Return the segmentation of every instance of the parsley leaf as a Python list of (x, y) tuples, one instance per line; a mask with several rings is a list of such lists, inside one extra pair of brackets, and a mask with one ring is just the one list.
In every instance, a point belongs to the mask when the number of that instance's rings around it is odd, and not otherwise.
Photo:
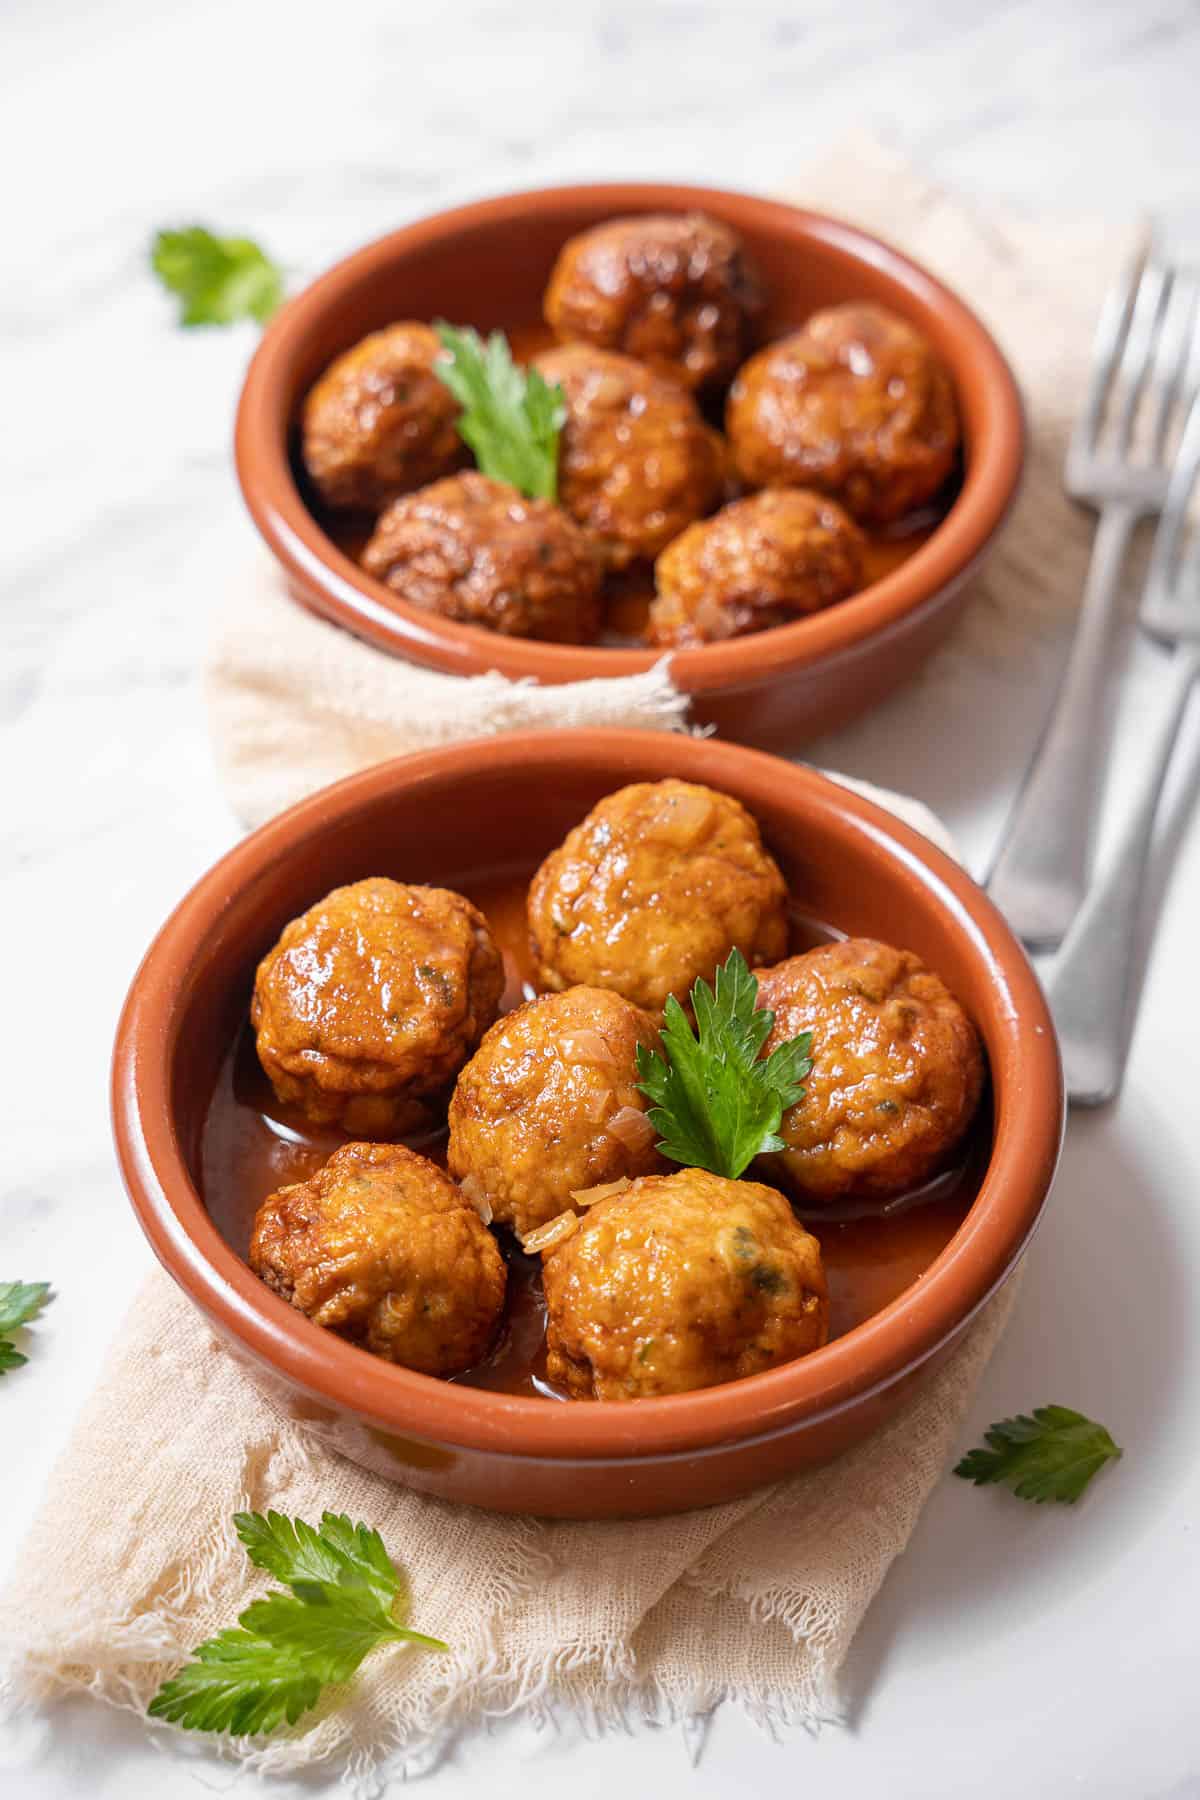
[(1066, 1407), (1052, 1405), (993, 1424), (984, 1434), (988, 1448), (978, 1447), (962, 1458), (952, 1472), (978, 1486), (1001, 1482), (1009, 1486), (1018, 1497), (1040, 1503), (1048, 1500), (1074, 1504), (1103, 1465), (1123, 1454), (1105, 1427)]
[(435, 321), (435, 329), (447, 355), (434, 361), (434, 372), (464, 408), (457, 423), (460, 434), (473, 451), (482, 473), (512, 486), (530, 498), (557, 499), (558, 439), (567, 412), (560, 387), (549, 385), (537, 369), (521, 370), (513, 361), (506, 338), (496, 330), (484, 341), (476, 331)]
[(784, 1112), (804, 1096), (803, 1079), (811, 1068), (811, 1033), (804, 1033), (762, 1058), (761, 1052), (774, 1024), (774, 1012), (756, 1008), (758, 982), (737, 948), (716, 973), (714, 989), (698, 979), (690, 995), (697, 1026), (695, 1035), (682, 1006), (672, 995), (666, 1003), (662, 1036), (667, 1057), (639, 1044), (637, 1056), (640, 1088), (654, 1104), (647, 1116), (662, 1136), (658, 1149), (672, 1160), (736, 1179), (758, 1154), (786, 1148), (777, 1133)]
[(444, 1651), (444, 1642), (412, 1630), (399, 1621), (408, 1597), (403, 1577), (390, 1560), (378, 1532), (343, 1515), (324, 1513), (319, 1528), (275, 1512), (235, 1514), (234, 1524), (252, 1562), (283, 1580), (291, 1592), (272, 1591), (243, 1610), (236, 1626), (197, 1647), (192, 1660), (158, 1690), (148, 1709), (151, 1715), (192, 1729), (264, 1734), (295, 1720), (315, 1705), (324, 1686), (349, 1681), (367, 1655), (383, 1643), (411, 1642)]
[(28, 1358), (14, 1347), (9, 1334), (27, 1324), (37, 1316), (52, 1297), (49, 1282), (25, 1283), (13, 1281), (0, 1284), (0, 1375), (28, 1363)]
[(251, 238), (219, 237), (200, 225), (185, 228), (160, 230), (154, 238), (151, 251), (151, 265), (164, 285), (181, 299), (180, 323), (184, 326), (223, 325), (248, 317), (265, 324), (285, 297), (283, 272)]

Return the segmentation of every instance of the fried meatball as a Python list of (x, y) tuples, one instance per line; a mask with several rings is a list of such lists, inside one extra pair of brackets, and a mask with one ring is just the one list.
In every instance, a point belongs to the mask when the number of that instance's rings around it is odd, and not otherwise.
[(449, 1171), (490, 1207), (493, 1217), (523, 1236), (572, 1206), (571, 1193), (660, 1168), (655, 1132), (645, 1116), (649, 1103), (637, 1088), (637, 1047), (661, 1047), (655, 1020), (616, 993), (599, 988), (578, 986), (531, 1000), (495, 1024), (459, 1077), (450, 1108)]
[(976, 1028), (941, 980), (912, 953), (868, 938), (829, 943), (758, 973), (759, 1003), (776, 1014), (763, 1054), (806, 1031), (812, 1031), (812, 1068), (803, 1098), (785, 1114), (779, 1132), (789, 1148), (762, 1160), (763, 1169), (802, 1196), (822, 1201), (842, 1197), (887, 1197), (919, 1185), (944, 1165), (968, 1129), (980, 1098), (984, 1073), (983, 1053)]
[(875, 305), (849, 303), (813, 315), (803, 329), (769, 346), (742, 366), (730, 392), (725, 423), (738, 475), (750, 486), (794, 485), (818, 488), (837, 497), (857, 520), (878, 523), (893, 521), (931, 499), (951, 473), (961, 435), (951, 378), (925, 338), (899, 317)]
[(622, 569), (637, 561), (652, 559), (676, 535), (715, 504), (725, 479), (726, 453), (722, 438), (704, 423), (689, 393), (682, 386), (628, 357), (582, 345), (570, 345), (544, 353), (535, 360), (548, 382), (562, 386), (567, 412), (559, 450), (559, 497), (562, 505), (599, 544), (609, 566)]
[(559, 990), (580, 982), (612, 989), (657, 1015), (671, 993), (684, 1003), (697, 977), (709, 979), (736, 946), (752, 966), (777, 959), (787, 947), (786, 885), (778, 867), (763, 845), (756, 822), (737, 800), (700, 785), (671, 779), (631, 785), (605, 797), (542, 864), (529, 888), (528, 917), (539, 986)]
[(335, 1123), (356, 1134), (389, 1138), (412, 1126), (415, 1101), (449, 1084), (497, 1016), (504, 982), (502, 959), (482, 914), (463, 896), (447, 890), (374, 878), (339, 888), (290, 924), (257, 969), (251, 1013), (259, 1058), (280, 1101), (299, 1106), (314, 1123)]
[(701, 213), (666, 213), (612, 219), (570, 239), (560, 252), (544, 299), (545, 319), (561, 341), (575, 340), (626, 353), (694, 387), (730, 378), (746, 352), (752, 324), (763, 307), (760, 281), (737, 234), (722, 222)]
[(655, 565), (656, 597), (649, 611), (651, 641), (664, 645), (696, 645), (753, 633), (823, 608), (853, 593), (862, 581), (864, 540), (856, 525), (835, 501), (807, 489), (770, 489), (726, 506), (710, 519), (692, 525), (661, 553)]
[(601, 616), (600, 585), (603, 562), (588, 535), (559, 507), (547, 501), (526, 499), (515, 489), (477, 472), (464, 472), (396, 500), (381, 516), (362, 556), (363, 567), (414, 607), (506, 635), (571, 643), (587, 643), (597, 635)]
[(376, 511), (398, 496), (444, 476), (467, 461), (467, 451), (457, 432), (458, 402), (432, 369), (442, 349), (435, 332), (426, 324), (405, 321), (369, 335), (333, 362), (308, 393), (302, 412), (302, 456), (306, 469), (325, 502), (336, 508)]
[(588, 1210), (573, 1234), (546, 1253), (543, 1264), (549, 1380), (576, 1398), (623, 1400), (688, 1391), (751, 1375), (806, 1354), (825, 1343), (828, 1333), (827, 1287), (818, 1241), (799, 1224), (784, 1198), (772, 1188), (688, 1168), (670, 1175), (645, 1177)]
[(462, 1372), (481, 1359), (493, 1335), (504, 1303), (507, 1273), (493, 1237), (450, 1179), (430, 1161), (400, 1146), (356, 1142), (344, 1145), (308, 1180), (269, 1195), (256, 1214), (249, 1254), (250, 1265), (265, 1283), (313, 1321), (389, 1361), (429, 1374), (447, 1376)]

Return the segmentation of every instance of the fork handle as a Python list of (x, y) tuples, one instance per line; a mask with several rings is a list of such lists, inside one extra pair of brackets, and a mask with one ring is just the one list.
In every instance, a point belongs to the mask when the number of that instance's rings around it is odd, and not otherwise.
[(1141, 787), (1106, 874), (1092, 886), (1059, 953), (1045, 975), (1044, 986), (1061, 1042), (1069, 1096), (1076, 1103), (1095, 1107), (1113, 1098), (1120, 1087), (1128, 1050), (1131, 985), (1143, 885), (1159, 799), (1192, 686), (1200, 675), (1200, 649), (1188, 646), (1172, 654), (1164, 688), (1148, 728), (1154, 744)]
[(1138, 508), (1123, 502), (1106, 504), (1098, 523), (1074, 642), (1052, 711), (1017, 798), (986, 886), (1017, 935), (1033, 947), (1050, 947), (1062, 941), (1085, 893), (1094, 822), (1103, 771), (1104, 718), (1110, 646), (1121, 576), (1132, 531), (1140, 515)]

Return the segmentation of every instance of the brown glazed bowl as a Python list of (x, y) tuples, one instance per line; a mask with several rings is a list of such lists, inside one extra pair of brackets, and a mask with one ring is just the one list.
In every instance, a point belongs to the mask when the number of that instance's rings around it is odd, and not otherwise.
[[(1013, 1269), (1041, 1212), (1056, 1164), (1065, 1108), (1055, 1035), (1035, 975), (996, 909), (959, 866), (889, 814), (811, 771), (715, 741), (649, 731), (568, 730), (494, 737), (391, 761), (325, 789), (247, 837), (198, 883), (165, 924), (135, 977), (118, 1029), (113, 1070), (114, 1131), (124, 1180), (155, 1253), (279, 1408), (343, 1454), (404, 1484), (495, 1510), (591, 1518), (669, 1512), (725, 1500), (852, 1445), (897, 1409)], [(526, 875), (602, 795), (628, 782), (669, 776), (698, 781), (735, 795), (753, 812), (805, 911), (852, 934), (879, 935), (913, 949), (939, 971), (979, 1024), (990, 1060), (995, 1116), (994, 1144), (979, 1193), (957, 1234), (914, 1287), (862, 1325), (802, 1360), (718, 1388), (627, 1403), (562, 1403), (451, 1384), (387, 1364), (313, 1324), (263, 1285), (220, 1236), (205, 1209), (198, 1178), (200, 1132), (219, 1066), (246, 1016), (255, 965), (286, 923), (334, 886), (375, 874), (452, 886), (506, 871)]]
[(650, 649), (568, 646), (510, 638), (413, 609), (336, 547), (307, 508), (293, 474), (290, 449), (299, 406), (308, 387), (333, 358), (373, 329), (400, 318), (446, 318), (484, 330), (527, 331), (540, 322), (542, 293), (563, 240), (613, 214), (701, 208), (740, 231), (763, 272), (771, 299), (761, 336), (777, 338), (822, 306), (853, 299), (877, 300), (925, 331), (953, 373), (965, 430), (965, 475), (960, 493), (939, 528), (901, 566), (856, 596), (805, 619), (748, 637), (672, 653), (672, 676), (693, 699), (693, 717), (736, 739), (778, 746), (800, 743), (866, 709), (911, 674), (949, 630), (965, 600), (964, 585), (995, 537), (1018, 485), (1025, 442), (1015, 381), (994, 341), (975, 315), (939, 281), (892, 248), (851, 226), (779, 202), (698, 187), (634, 183), (560, 188), (505, 196), (435, 215), (368, 245), (339, 264), (288, 303), (269, 325), (248, 371), (238, 412), (235, 457), (246, 503), (298, 601), (389, 651), (434, 669), (469, 675), (492, 670), (549, 684), (646, 671), (662, 653)]

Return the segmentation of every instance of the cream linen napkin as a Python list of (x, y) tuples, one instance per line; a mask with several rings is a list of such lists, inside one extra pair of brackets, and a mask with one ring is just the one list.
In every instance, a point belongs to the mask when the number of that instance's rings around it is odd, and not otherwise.
[[(1065, 442), (1084, 392), (1090, 343), (1100, 299), (1130, 237), (1095, 224), (978, 216), (871, 139), (850, 139), (789, 187), (787, 198), (859, 223), (901, 246), (941, 276), (979, 311), (1013, 362), (1029, 406), (1032, 429), (1027, 475), (1012, 523), (975, 584), (974, 601), (958, 637), (991, 665), (1027, 657), (1031, 638), (1060, 629), (1064, 610), (1077, 604), (1091, 543), (1091, 521), (1062, 494), (1061, 471)], [(686, 724), (687, 703), (670, 682), (668, 659), (644, 675), (545, 688), (509, 682), (494, 672), (469, 680), (424, 670), (385, 655), (293, 604), (272, 564), (255, 561), (227, 591), (218, 619), (207, 675), (212, 739), (228, 797), (242, 821), (254, 826), (321, 785), (389, 756), (495, 730), (570, 725), (634, 725), (672, 729)]]
[[(327, 1507), (373, 1521), (411, 1576), (414, 1622), (453, 1644), (450, 1658), (400, 1652), (368, 1663), (350, 1691), (280, 1740), (227, 1747), (246, 1764), (271, 1773), (334, 1766), (364, 1792), (378, 1792), (391, 1771), (426, 1767), (452, 1732), (501, 1712), (570, 1710), (596, 1730), (635, 1715), (695, 1722), (728, 1697), (765, 1723), (817, 1723), (838, 1718), (837, 1672), (864, 1613), (948, 1459), (975, 1386), (1011, 1310), (1016, 1282), (989, 1303), (952, 1354), (889, 1427), (830, 1467), (786, 1481), (739, 1503), (650, 1523), (577, 1524), (494, 1517), (403, 1492), (320, 1450), (276, 1417), (165, 1277), (156, 1273), (142, 1293), (60, 1464), (0, 1607), (10, 1697), (52, 1699), (79, 1690), (140, 1712), (162, 1678), (203, 1638), (228, 1623), (262, 1587), (229, 1529), (235, 1509), (272, 1506), (313, 1518)], [(1094, 310), (1122, 246), (1086, 231), (976, 218), (874, 144), (846, 145), (792, 190), (799, 201), (862, 221), (932, 265), (981, 309), (1012, 356), (1033, 404), (1032, 465), (1017, 518), (982, 579), (967, 630), (998, 660), (1023, 655), (1044, 614), (1074, 603), (1087, 554), (1089, 530), (1060, 495), (1061, 440), (1080, 401)], [(429, 675), (387, 658), (293, 607), (268, 574), (231, 591), (208, 671), (213, 732), (228, 791), (240, 815), (253, 824), (315, 787), (376, 759), (457, 736), (516, 726), (593, 722), (680, 725), (685, 710), (666, 673), (549, 691)], [(913, 803), (880, 796), (910, 819)], [(944, 836), (922, 810), (919, 827)]]

